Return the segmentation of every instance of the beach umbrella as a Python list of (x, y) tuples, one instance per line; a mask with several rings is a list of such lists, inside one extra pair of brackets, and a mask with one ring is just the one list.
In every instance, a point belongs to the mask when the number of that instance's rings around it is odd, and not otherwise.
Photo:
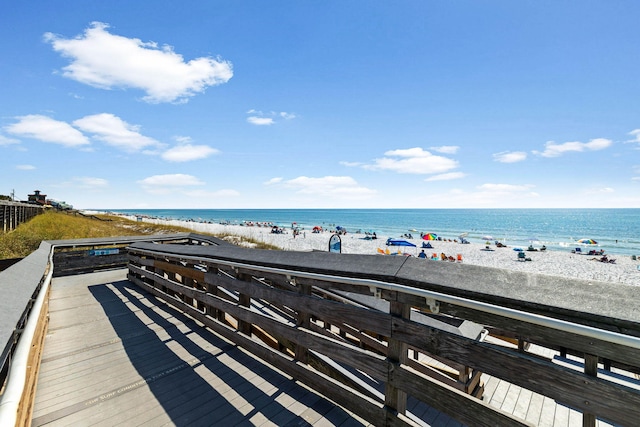
[(464, 232), (459, 235), (460, 238), (464, 238), (468, 236), (469, 233), (468, 232)]
[(494, 240), (493, 236), (489, 235), (484, 235), (486, 236), (482, 236), (482, 240), (489, 241)]
[(594, 245), (598, 243), (595, 241), (596, 240), (584, 238), (578, 240), (577, 243), (589, 245)]
[(427, 233), (422, 236), (423, 240), (437, 240), (437, 235), (433, 233)]
[(313, 230), (322, 230), (322, 227), (320, 226), (315, 226), (314, 225)]

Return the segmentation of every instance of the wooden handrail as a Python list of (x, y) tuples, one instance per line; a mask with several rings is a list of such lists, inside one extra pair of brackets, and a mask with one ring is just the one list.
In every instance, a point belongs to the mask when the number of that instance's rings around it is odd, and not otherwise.
[[(325, 395), (332, 396), (346, 408), (377, 425), (384, 418), (386, 425), (413, 425), (406, 412), (407, 396), (411, 396), (460, 421), (472, 425), (529, 425), (524, 421), (490, 406), (480, 400), (482, 385), (478, 380), (480, 372), (484, 372), (583, 411), (587, 425), (599, 418), (630, 426), (640, 417), (640, 392), (632, 387), (633, 377), (619, 383), (594, 375), (593, 360), (606, 359), (608, 364), (637, 370), (639, 325), (633, 318), (606, 320), (604, 315), (537, 305), (529, 311), (523, 310), (527, 303), (487, 294), (471, 299), (457, 287), (447, 294), (432, 273), (433, 263), (422, 262), (422, 271), (410, 264), (411, 276), (404, 271), (407, 260), (381, 266), (386, 257), (271, 252), (234, 248), (176, 248), (165, 245), (136, 244), (129, 248), (129, 279), (149, 291)], [(569, 348), (572, 352), (589, 354), (586, 372), (577, 371), (526, 351), (524, 344), (514, 349), (483, 341), (481, 336), (466, 336), (439, 322), (438, 317), (476, 322), (543, 346)], [(409, 353), (449, 361), (452, 373), (425, 368), (408, 357)], [(375, 379), (378, 393), (355, 385), (357, 378), (346, 378), (340, 367), (356, 369)], [(465, 384), (472, 380), (476, 391), (452, 385), (452, 375)], [(350, 303), (349, 294), (358, 295), (370, 304)], [(278, 343), (268, 346), (259, 339), (266, 336)], [(438, 301), (438, 316), (427, 313), (435, 307), (434, 300)], [(379, 309), (375, 301), (384, 303), (386, 308)], [(233, 298), (221, 298), (221, 290)]]

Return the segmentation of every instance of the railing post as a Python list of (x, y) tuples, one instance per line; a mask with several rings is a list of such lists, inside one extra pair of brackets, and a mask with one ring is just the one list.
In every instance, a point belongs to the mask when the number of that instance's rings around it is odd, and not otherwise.
[[(587, 376), (597, 377), (598, 360), (598, 356), (593, 355), (589, 354), (584, 354), (584, 371)], [(596, 423), (596, 416), (593, 414), (584, 412), (583, 415), (583, 427), (595, 427)]]
[[(186, 276), (182, 278), (182, 284), (187, 287), (194, 288), (194, 280), (191, 278)], [(183, 296), (183, 301), (193, 307), (194, 305), (194, 299), (186, 296)], [(185, 267), (190, 269), (194, 269), (195, 265), (196, 264), (190, 263), (186, 263)]]
[[(392, 385), (393, 372), (399, 365), (407, 363), (408, 351), (406, 343), (398, 340), (393, 337), (393, 324), (391, 330), (391, 336), (389, 337), (387, 358), (388, 368), (387, 382), (385, 390), (385, 406), (396, 411), (399, 414), (404, 414), (406, 411), (407, 399), (407, 393)], [(400, 317), (406, 319), (410, 318), (410, 305), (391, 300), (390, 303), (390, 313), (392, 317)], [(397, 297), (397, 292), (390, 292), (391, 295)]]
[[(244, 334), (251, 336), (252, 325), (248, 322), (243, 320), (238, 320), (238, 330)], [(239, 306), (250, 307), (251, 297), (247, 294), (240, 293), (238, 297)], [(251, 283), (251, 276), (244, 274), (238, 274), (238, 280), (245, 281)]]
[[(298, 311), (296, 323), (297, 327), (310, 328), (310, 314), (306, 312)], [(299, 361), (306, 364), (308, 363), (308, 349), (299, 344), (296, 344), (295, 351), (295, 358)], [(311, 285), (305, 283), (297, 284), (299, 294), (304, 295), (311, 295)]]

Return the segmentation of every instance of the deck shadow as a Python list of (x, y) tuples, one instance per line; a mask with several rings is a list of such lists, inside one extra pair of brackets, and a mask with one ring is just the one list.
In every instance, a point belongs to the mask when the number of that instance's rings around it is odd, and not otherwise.
[[(124, 280), (105, 284), (90, 286), (89, 291), (100, 304), (119, 338), (131, 363), (143, 380), (138, 382), (147, 387), (174, 425), (211, 425), (221, 421), (251, 424), (250, 418), (254, 416), (277, 419), (280, 425), (309, 425), (304, 418), (292, 412), (275, 399), (284, 392), (298, 401), (316, 404), (326, 400), (314, 394), (271, 367), (251, 357), (232, 344), (220, 338), (197, 322), (129, 281)], [(350, 416), (341, 408), (323, 404), (325, 420), (337, 425)], [(161, 334), (166, 335), (162, 340), (153, 329), (162, 328)], [(162, 415), (157, 413), (149, 413), (146, 418), (151, 419)], [(143, 303), (145, 298), (153, 307)], [(188, 328), (182, 332), (183, 325)]]

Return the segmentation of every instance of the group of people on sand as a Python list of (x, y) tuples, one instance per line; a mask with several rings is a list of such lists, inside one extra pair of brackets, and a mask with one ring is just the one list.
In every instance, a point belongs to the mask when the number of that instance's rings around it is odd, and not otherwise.
[[(457, 253), (457, 257), (449, 256), (448, 257), (445, 253), (441, 253), (439, 257), (438, 257), (437, 253), (433, 253), (431, 257), (429, 258), (432, 260), (437, 260), (450, 261), (455, 262), (456, 260), (460, 262), (462, 262), (462, 255)], [(423, 249), (418, 255), (418, 258), (427, 259), (427, 255)]]

